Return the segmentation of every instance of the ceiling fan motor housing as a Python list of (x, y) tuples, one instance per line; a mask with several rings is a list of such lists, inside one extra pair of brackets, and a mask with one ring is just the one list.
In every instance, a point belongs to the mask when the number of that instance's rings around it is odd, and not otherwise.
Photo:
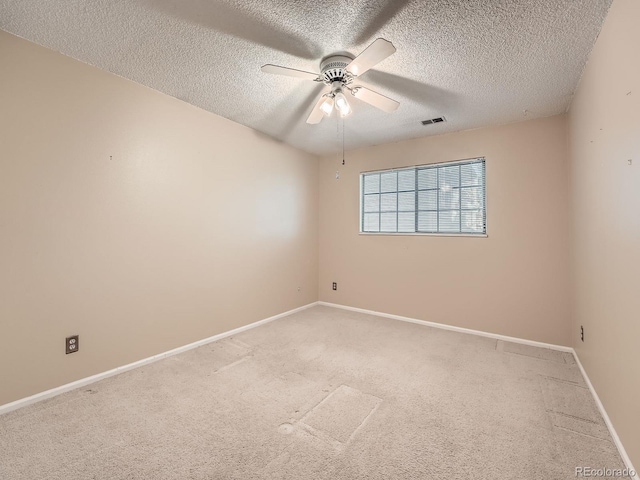
[(321, 76), (324, 83), (328, 85), (335, 85), (335, 82), (339, 82), (343, 86), (350, 84), (353, 80), (353, 76), (345, 69), (353, 59), (352, 58), (344, 55), (333, 55), (323, 59), (320, 66), (321, 70)]

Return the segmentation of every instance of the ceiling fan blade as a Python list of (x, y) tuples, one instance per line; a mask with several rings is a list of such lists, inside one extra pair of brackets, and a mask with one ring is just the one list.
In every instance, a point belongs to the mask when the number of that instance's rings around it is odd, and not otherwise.
[(319, 79), (319, 74), (299, 70), (280, 66), (268, 64), (261, 67), (261, 70), (266, 73), (283, 75), (307, 79), (316, 81), (315, 80)]
[(325, 99), (325, 94), (321, 95), (310, 114), (305, 123), (312, 124), (317, 124), (321, 121), (324, 116), (323, 112), (320, 108)]
[(399, 102), (362, 86), (355, 86), (351, 88), (352, 94), (357, 98), (385, 112), (390, 113), (396, 110), (399, 106)]
[(349, 72), (356, 76), (361, 75), (374, 66), (394, 53), (396, 50), (392, 43), (382, 38), (378, 38), (371, 44), (346, 67)]

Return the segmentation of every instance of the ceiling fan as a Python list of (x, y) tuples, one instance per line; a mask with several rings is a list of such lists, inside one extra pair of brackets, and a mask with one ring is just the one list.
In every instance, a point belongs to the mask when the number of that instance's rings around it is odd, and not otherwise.
[(321, 95), (306, 121), (310, 124), (318, 124), (324, 116), (330, 116), (335, 108), (340, 116), (345, 117), (351, 113), (351, 107), (345, 95), (346, 91), (355, 97), (389, 114), (398, 108), (399, 102), (374, 91), (361, 85), (354, 85), (354, 80), (391, 55), (396, 51), (392, 43), (379, 37), (359, 55), (354, 58), (348, 54), (337, 54), (326, 57), (320, 63), (320, 74), (269, 64), (262, 66), (261, 70), (266, 73), (290, 76), (308, 79), (317, 82), (321, 82), (330, 87), (330, 90)]

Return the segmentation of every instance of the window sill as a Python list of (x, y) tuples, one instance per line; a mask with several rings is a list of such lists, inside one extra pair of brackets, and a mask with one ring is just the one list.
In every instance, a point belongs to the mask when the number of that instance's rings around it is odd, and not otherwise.
[(359, 232), (359, 235), (368, 236), (421, 236), (444, 237), (449, 237), (484, 238), (488, 238), (488, 234), (471, 234), (467, 233), (461, 234), (433, 233), (405, 233), (383, 232)]

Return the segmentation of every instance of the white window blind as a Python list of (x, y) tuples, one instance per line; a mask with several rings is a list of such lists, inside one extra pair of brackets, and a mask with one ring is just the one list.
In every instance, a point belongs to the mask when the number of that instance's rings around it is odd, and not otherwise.
[(362, 173), (360, 180), (361, 188), (360, 231), (366, 233), (401, 233), (468, 234), (486, 234), (485, 183), (485, 158), (478, 158), (471, 160), (427, 165), (393, 170)]

